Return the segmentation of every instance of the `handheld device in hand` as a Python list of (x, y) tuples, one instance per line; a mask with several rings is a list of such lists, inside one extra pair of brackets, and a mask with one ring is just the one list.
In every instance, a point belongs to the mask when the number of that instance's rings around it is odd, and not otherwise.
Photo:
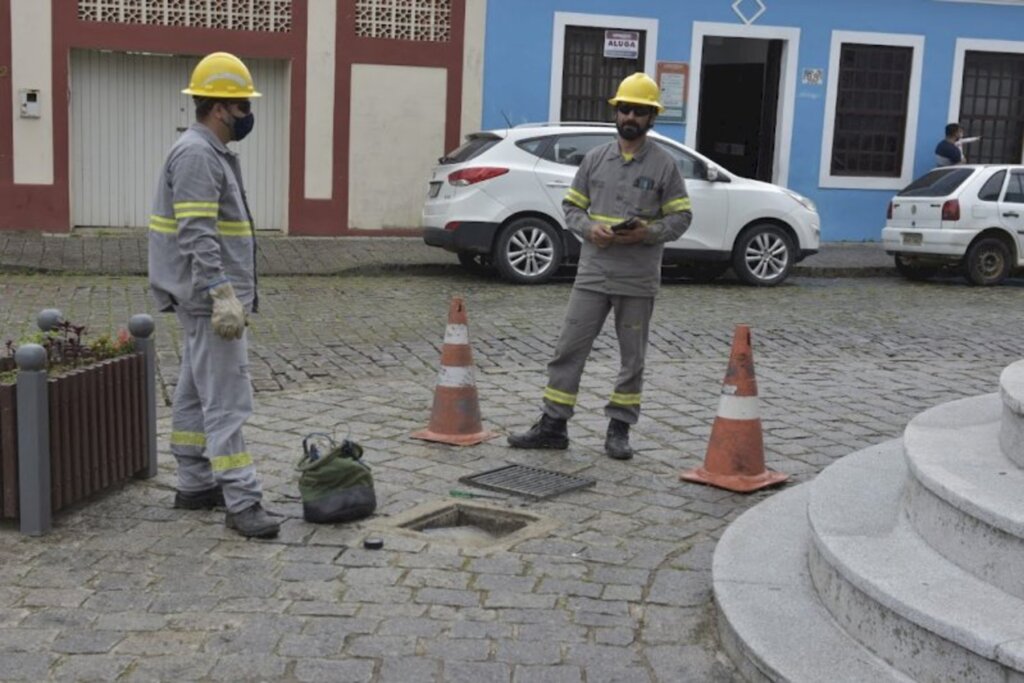
[(614, 233), (618, 233), (627, 232), (635, 228), (636, 220), (634, 216), (619, 223), (611, 225), (610, 228)]

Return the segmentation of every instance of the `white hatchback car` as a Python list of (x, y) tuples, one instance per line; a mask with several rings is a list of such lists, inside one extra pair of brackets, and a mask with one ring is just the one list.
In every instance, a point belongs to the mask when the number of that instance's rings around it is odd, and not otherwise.
[[(463, 145), (445, 156), (432, 171), (422, 217), (425, 243), (457, 253), (462, 264), (473, 269), (495, 265), (504, 278), (517, 283), (540, 283), (551, 277), (561, 265), (577, 261), (581, 241), (565, 228), (561, 203), (586, 152), (617, 137), (612, 124), (533, 124), (471, 134)], [(784, 282), (794, 264), (819, 250), (820, 220), (813, 202), (785, 188), (736, 176), (716, 166), (713, 162), (681, 144), (653, 132), (649, 138), (676, 158), (693, 202), (693, 223), (680, 239), (666, 244), (664, 264), (678, 266), (681, 274), (702, 281), (713, 280), (732, 266), (741, 281), (752, 285), (771, 286)]]
[(959, 165), (936, 168), (915, 181), (895, 196), (889, 205), (886, 225), (881, 234), (886, 252), (894, 255), (896, 268), (908, 279), (926, 279), (942, 270), (962, 271), (973, 285), (995, 285), (1006, 279), (1016, 267), (1024, 267), (1024, 165)]

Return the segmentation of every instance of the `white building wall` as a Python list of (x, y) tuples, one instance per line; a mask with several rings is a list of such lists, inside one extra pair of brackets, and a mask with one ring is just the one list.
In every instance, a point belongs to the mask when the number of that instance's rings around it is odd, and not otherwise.
[(444, 153), (447, 69), (439, 68), (354, 64), (352, 70), (350, 140), (350, 153), (348, 166), (349, 226), (356, 229), (409, 228), (418, 226), (430, 170)]
[(314, 0), (308, 4), (306, 91), (305, 113), (305, 149), (304, 196), (308, 199), (331, 199), (332, 193), (334, 127), (337, 0)]
[[(52, 0), (11, 0), (11, 80), (13, 107), (13, 175), (15, 184), (36, 184), (49, 185), (54, 183), (54, 165), (52, 61)], [(21, 118), (21, 93), (23, 89), (39, 90), (40, 118)]]
[(466, 0), (463, 63), (461, 121), (461, 134), (464, 138), (468, 134), (480, 130), (482, 117), (484, 57), (487, 0)]

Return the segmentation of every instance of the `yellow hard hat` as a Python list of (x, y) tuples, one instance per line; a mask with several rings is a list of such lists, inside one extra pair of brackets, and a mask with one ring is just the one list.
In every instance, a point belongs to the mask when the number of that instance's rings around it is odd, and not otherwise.
[(233, 98), (244, 99), (260, 97), (260, 93), (255, 91), (252, 77), (247, 67), (238, 57), (226, 52), (215, 52), (204, 57), (193, 70), (188, 88), (181, 91), (185, 94), (202, 97), (229, 99)]
[(660, 102), (660, 89), (653, 79), (644, 73), (637, 72), (622, 80), (614, 97), (608, 100), (610, 104), (615, 105), (624, 102), (655, 107), (659, 113), (665, 111)]

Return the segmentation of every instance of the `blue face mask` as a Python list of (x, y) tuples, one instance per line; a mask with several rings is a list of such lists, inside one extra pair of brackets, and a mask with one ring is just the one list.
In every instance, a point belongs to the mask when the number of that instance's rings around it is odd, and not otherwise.
[(232, 139), (235, 141), (241, 141), (251, 132), (254, 126), (254, 114), (251, 112), (240, 118), (233, 117), (232, 132)]

